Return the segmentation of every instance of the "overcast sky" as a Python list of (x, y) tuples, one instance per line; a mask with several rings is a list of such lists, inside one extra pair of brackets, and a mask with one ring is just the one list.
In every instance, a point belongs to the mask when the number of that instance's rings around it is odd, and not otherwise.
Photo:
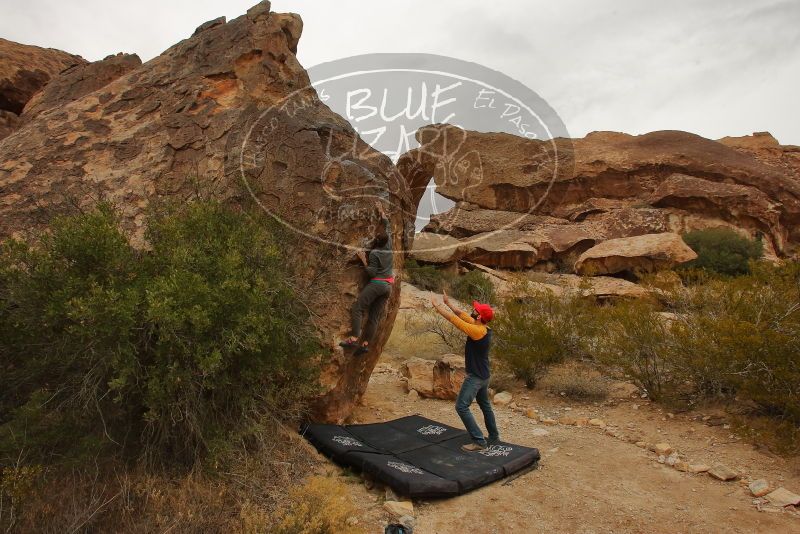
[[(390, 2), (370, 0), (274, 0), (273, 11), (300, 13), (306, 24), (297, 55), (305, 67), (347, 56), (371, 52), (429, 52), (476, 62), (516, 78), (541, 95), (558, 112), (573, 137), (595, 130), (614, 130), (637, 134), (660, 129), (682, 129), (712, 138), (769, 130), (784, 144), (800, 144), (800, 0), (690, 0), (662, 2), (594, 0), (578, 1), (506, 0), (492, 3), (452, 0)], [(97, 0), (1, 0), (0, 36), (19, 42), (62, 49), (95, 60), (120, 51), (137, 53), (146, 61), (191, 33), (200, 23), (224, 14), (230, 19), (242, 14), (255, 0), (141, 0), (133, 1)]]

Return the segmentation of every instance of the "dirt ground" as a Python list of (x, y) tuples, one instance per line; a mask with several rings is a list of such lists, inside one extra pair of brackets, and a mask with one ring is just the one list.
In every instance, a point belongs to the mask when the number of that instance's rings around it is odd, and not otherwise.
[[(800, 489), (800, 465), (753, 449), (753, 445), (733, 436), (728, 429), (692, 420), (697, 414), (682, 414), (669, 418), (659, 407), (636, 398), (593, 404), (577, 404), (522, 388), (513, 392), (518, 404), (535, 408), (544, 416), (598, 417), (619, 429), (620, 437), (609, 436), (602, 428), (539, 424), (508, 408), (495, 409), (502, 439), (541, 450), (541, 466), (506, 485), (503, 480), (456, 498), (415, 502), (416, 534), (497, 533), (718, 533), (779, 533), (800, 532), (800, 515), (794, 512), (759, 512), (746, 486), (740, 482), (720, 482), (705, 474), (688, 474), (657, 462), (656, 455), (629, 442), (628, 437), (653, 443), (666, 441), (693, 463), (724, 464), (741, 472), (744, 480), (762, 478), (796, 492)], [(426, 399), (410, 400), (396, 371), (398, 361), (383, 361), (375, 370), (362, 406), (357, 409), (353, 419), (361, 423), (376, 422), (417, 413), (453, 426), (461, 426), (452, 401)], [(359, 522), (371, 532), (382, 532), (388, 516), (383, 510), (384, 490), (378, 486), (369, 490), (362, 484), (353, 484), (353, 495), (362, 513)], [(480, 413), (473, 409), (480, 422)]]
[[(541, 418), (601, 418), (608, 427), (545, 425), (507, 407), (495, 407), (502, 440), (539, 449), (542, 457), (539, 467), (508, 483), (503, 480), (455, 498), (414, 502), (415, 534), (508, 533), (800, 533), (800, 513), (764, 506), (751, 496), (746, 484), (751, 480), (766, 479), (772, 487), (784, 487), (796, 493), (800, 492), (800, 459), (787, 459), (776, 456), (733, 434), (729, 427), (717, 418), (704, 423), (703, 416), (714, 415), (707, 411), (670, 415), (662, 407), (636, 395), (611, 397), (600, 403), (581, 403), (536, 390), (528, 390), (519, 384), (510, 388), (517, 406), (536, 408)], [(351, 420), (360, 423), (379, 422), (416, 413), (456, 427), (462, 426), (451, 400), (413, 399), (407, 394), (398, 369), (404, 360), (430, 349), (430, 345), (415, 347), (414, 339), (405, 338), (396, 323), (392, 338), (372, 375), (367, 392)], [(370, 488), (353, 475), (347, 476), (359, 514), (355, 520), (369, 532), (382, 533), (390, 515), (382, 509), (386, 491), (379, 485)], [(656, 454), (634, 444), (638, 441), (670, 444), (689, 464), (725, 465), (741, 473), (741, 481), (721, 482), (704, 473), (691, 475), (659, 462)], [(483, 423), (479, 410), (473, 405), (477, 420)], [(331, 467), (330, 471), (348, 475), (339, 468)]]

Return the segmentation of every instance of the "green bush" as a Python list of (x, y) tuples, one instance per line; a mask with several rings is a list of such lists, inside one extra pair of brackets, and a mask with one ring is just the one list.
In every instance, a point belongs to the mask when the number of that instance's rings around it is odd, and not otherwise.
[(450, 291), (455, 298), (464, 303), (471, 306), (473, 300), (477, 300), (481, 302), (494, 302), (495, 298), (494, 287), (492, 283), (481, 271), (473, 270), (463, 275), (453, 278), (450, 282)]
[(685, 269), (701, 269), (720, 274), (733, 276), (747, 274), (750, 270), (749, 263), (762, 257), (763, 251), (763, 243), (759, 240), (750, 240), (729, 229), (720, 228), (691, 231), (683, 236), (684, 242), (697, 253), (698, 257), (694, 260), (684, 265)]
[(495, 298), (494, 287), (489, 279), (480, 271), (474, 270), (459, 276), (437, 268), (431, 265), (420, 265), (416, 260), (407, 259), (404, 268), (411, 284), (421, 289), (439, 293), (446, 290), (457, 299), (466, 304), (471, 304), (472, 300), (478, 300), (482, 302), (493, 302)]
[(728, 280), (712, 280), (687, 292), (675, 303), (680, 318), (673, 327), (675, 349), (672, 359), (702, 395), (721, 398), (746, 400), (755, 404), (764, 412), (800, 425), (800, 263), (783, 265), (754, 264), (752, 274)]
[(416, 260), (408, 259), (405, 263), (404, 268), (411, 284), (421, 289), (439, 293), (448, 287), (448, 275), (443, 271), (431, 265), (420, 265)]
[(599, 372), (576, 360), (571, 360), (560, 366), (555, 366), (549, 369), (546, 374), (539, 382), (539, 386), (553, 394), (580, 401), (595, 401), (604, 400), (609, 395), (609, 385)]
[(627, 375), (654, 400), (661, 400), (675, 392), (675, 377), (671, 360), (669, 325), (650, 302), (639, 300), (619, 303), (605, 311), (603, 334), (597, 344), (596, 356), (599, 361), (608, 366), (620, 369)]
[(533, 387), (537, 381), (550, 366), (572, 357), (581, 357), (588, 352), (598, 317), (594, 312), (594, 303), (571, 293), (560, 298), (549, 291), (529, 291), (521, 286), (511, 293), (516, 297), (506, 299), (499, 308), (492, 323), (494, 335), (493, 356), (518, 378), (524, 380), (528, 387)]
[(281, 243), (264, 216), (236, 212), (212, 202), (197, 202), (152, 215), (146, 237), (151, 249), (144, 254), (135, 250), (120, 231), (113, 210), (106, 205), (83, 215), (57, 220), (38, 246), (9, 240), (0, 251), (0, 447), (0, 463), (22, 451), (43, 458), (80, 458), (103, 450), (191, 463), (205, 452), (218, 449), (246, 434), (267, 410), (285, 414), (313, 390), (317, 370), (312, 360), (317, 346), (306, 310), (293, 293)]

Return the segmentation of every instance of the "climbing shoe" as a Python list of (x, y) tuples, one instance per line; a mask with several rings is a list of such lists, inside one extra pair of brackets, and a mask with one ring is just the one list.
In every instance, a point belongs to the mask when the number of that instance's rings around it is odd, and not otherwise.
[(475, 452), (483, 450), (485, 450), (487, 446), (476, 443), (470, 443), (461, 446), (461, 450), (467, 452)]

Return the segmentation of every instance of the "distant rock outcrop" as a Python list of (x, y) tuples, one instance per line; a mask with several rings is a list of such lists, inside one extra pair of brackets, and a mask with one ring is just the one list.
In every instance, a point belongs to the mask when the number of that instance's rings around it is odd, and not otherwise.
[(67, 68), (87, 63), (83, 58), (62, 51), (17, 43), (0, 38), (0, 140), (16, 130), (20, 123), (18, 119), (28, 101), (54, 77)]
[(50, 79), (69, 67), (87, 63), (83, 58), (62, 51), (17, 43), (0, 38), (0, 109), (12, 112), (19, 115), (31, 97), (47, 84)]
[[(391, 221), (397, 255), (396, 268), (400, 272), (413, 214), (409, 207), (408, 188), (390, 160), (364, 143), (350, 125), (320, 101), (295, 55), (303, 24), (298, 15), (272, 13), (266, 0), (234, 20), (217, 19), (140, 67), (134, 56), (117, 56), (69, 71), (29, 107), (30, 117), (15, 134), (0, 141), (0, 238), (40, 231), (54, 215), (90, 207), (100, 199), (114, 203), (120, 212), (121, 224), (138, 246), (143, 246), (147, 208), (157, 199), (186, 200), (200, 194), (233, 205), (261, 205), (296, 234), (296, 259), (301, 267), (297, 281), (298, 292), (309, 294), (307, 303), (324, 344), (322, 394), (316, 405), (318, 420), (343, 421), (366, 388), (370, 373), (389, 334), (399, 303), (399, 287), (395, 287), (369, 353), (358, 357), (343, 353), (337, 342), (349, 331), (349, 310), (364, 276), (351, 247), (360, 247), (373, 236), (377, 215), (371, 199), (381, 194)], [(94, 85), (89, 77), (100, 77)]]
[(682, 239), (680, 235), (672, 233), (662, 233), (658, 234), (648, 234), (624, 238), (609, 239), (589, 249), (580, 256), (575, 265), (575, 271), (579, 274), (599, 275), (606, 274), (614, 274), (622, 272), (652, 272), (664, 269), (670, 269), (680, 264), (696, 259), (697, 255)]
[(433, 217), (424, 231), (448, 235), (459, 240), (465, 251), (461, 257), (492, 267), (571, 271), (577, 257), (606, 240), (719, 227), (729, 228), (751, 238), (761, 238), (768, 258), (794, 256), (800, 241), (800, 147), (782, 146), (767, 134), (714, 141), (681, 131), (662, 131), (636, 136), (612, 132), (594, 132), (581, 139), (531, 140), (505, 134), (465, 131), (451, 125), (435, 125), (420, 129), (416, 135), (421, 146), (401, 156), (398, 167), (417, 196), (432, 177), (437, 185), (437, 192), (456, 202), (455, 208)]

